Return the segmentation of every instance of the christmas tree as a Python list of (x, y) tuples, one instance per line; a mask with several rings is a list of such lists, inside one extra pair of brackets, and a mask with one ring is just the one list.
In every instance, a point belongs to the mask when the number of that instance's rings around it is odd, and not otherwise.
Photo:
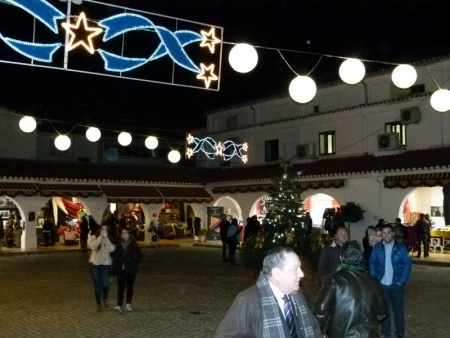
[(270, 204), (271, 210), (263, 221), (261, 232), (256, 236), (250, 237), (243, 245), (241, 249), (241, 257), (245, 266), (252, 269), (261, 269), (264, 255), (271, 249), (278, 246), (287, 246), (293, 248), (299, 255), (307, 253), (311, 247), (311, 230), (307, 226), (302, 201), (300, 197), (301, 191), (298, 187), (296, 180), (296, 176), (290, 170), (290, 162), (281, 162), (281, 174), (274, 179), (270, 194), (271, 199)]

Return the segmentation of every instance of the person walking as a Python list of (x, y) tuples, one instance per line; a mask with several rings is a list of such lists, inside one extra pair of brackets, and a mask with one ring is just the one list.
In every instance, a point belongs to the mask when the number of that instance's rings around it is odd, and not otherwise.
[(224, 262), (228, 262), (227, 253), (228, 243), (227, 245), (228, 228), (230, 227), (230, 223), (226, 214), (222, 214), (222, 219), (219, 225), (220, 235), (220, 236), (222, 243), (222, 261)]
[[(392, 225), (388, 224), (384, 224), (382, 228), (382, 242), (378, 243), (374, 246), (370, 260), (370, 274), (379, 282), (389, 308), (391, 308), (394, 315), (395, 329), (395, 335), (399, 338), (405, 336), (404, 301), (404, 290), (409, 278), (412, 263), (405, 245), (394, 240), (394, 230)], [(382, 323), (382, 329), (381, 331), (383, 338), (391, 338), (391, 324), (389, 310), (387, 316)]]
[(126, 288), (126, 303), (125, 310), (130, 311), (132, 310), (131, 304), (133, 296), (135, 278), (137, 273), (137, 268), (142, 259), (142, 254), (135, 238), (131, 236), (127, 229), (121, 229), (121, 238), (115, 249), (112, 271), (113, 275), (117, 276), (118, 289), (117, 298), (117, 304), (114, 308), (117, 312), (122, 312), (124, 295)]
[(238, 224), (238, 220), (235, 218), (233, 218), (229, 227), (228, 228), (227, 234), (227, 238), (226, 240), (228, 245), (229, 251), (229, 261), (231, 265), (237, 265), (235, 258), (235, 254), (237, 246), (239, 242), (239, 235), (242, 229), (243, 228), (239, 228)]
[(80, 232), (80, 236), (79, 234), (81, 252), (84, 253), (88, 252), (87, 251), (87, 243), (89, 232), (89, 225), (86, 216), (82, 216), (81, 218), (81, 222), (79, 226)]
[(111, 266), (112, 262), (111, 253), (115, 251), (115, 246), (109, 237), (108, 228), (105, 224), (104, 226), (99, 227), (95, 233), (92, 233), (88, 241), (88, 247), (92, 250), (89, 261), (91, 264), (91, 270), (95, 291), (95, 298), (98, 312), (102, 311), (102, 301), (103, 303), (103, 309), (108, 307), (107, 301), (109, 290), (109, 279), (111, 272)]
[(341, 262), (336, 271), (327, 277), (318, 297), (313, 312), (319, 322), (322, 332), (326, 333), (326, 337), (332, 338), (349, 337), (379, 337), (378, 326), (379, 322), (385, 318), (387, 313), (387, 305), (379, 285), (370, 276), (366, 271), (363, 254), (359, 245), (356, 241), (348, 241), (342, 245), (341, 256)]
[(215, 334), (216, 338), (228, 337), (245, 338), (243, 337), (271, 338), (275, 337), (280, 338), (296, 337), (309, 338), (323, 338), (317, 320), (309, 309), (303, 294), (299, 287), (300, 281), (304, 276), (299, 258), (293, 249), (279, 246), (269, 251), (264, 259), (262, 272), (255, 284), (238, 295), (222, 320)]

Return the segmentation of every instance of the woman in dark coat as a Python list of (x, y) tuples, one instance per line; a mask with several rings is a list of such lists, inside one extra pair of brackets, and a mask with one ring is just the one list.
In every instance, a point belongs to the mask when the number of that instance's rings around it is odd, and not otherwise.
[(113, 275), (117, 275), (118, 288), (117, 301), (117, 305), (114, 309), (122, 313), (123, 305), (123, 301), (125, 290), (126, 288), (126, 303), (125, 310), (130, 311), (132, 310), (131, 305), (133, 295), (134, 283), (137, 272), (137, 267), (142, 259), (142, 253), (135, 239), (130, 234), (126, 228), (121, 230), (121, 237), (120, 241), (116, 246), (113, 263)]

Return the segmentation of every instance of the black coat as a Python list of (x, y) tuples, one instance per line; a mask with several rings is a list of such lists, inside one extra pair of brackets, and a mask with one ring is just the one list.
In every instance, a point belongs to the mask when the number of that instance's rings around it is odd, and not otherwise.
[(125, 250), (122, 245), (122, 241), (116, 245), (112, 267), (113, 274), (116, 274), (122, 270), (127, 274), (136, 274), (138, 265), (142, 259), (142, 254), (140, 249), (137, 243), (134, 239), (130, 239), (130, 242)]

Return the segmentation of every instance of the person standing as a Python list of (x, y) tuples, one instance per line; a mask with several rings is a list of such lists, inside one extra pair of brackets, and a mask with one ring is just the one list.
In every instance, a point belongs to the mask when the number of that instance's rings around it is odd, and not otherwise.
[(231, 265), (236, 265), (235, 254), (236, 249), (239, 242), (239, 237), (240, 231), (243, 229), (238, 227), (238, 220), (235, 218), (233, 218), (229, 227), (228, 228), (227, 234), (227, 238), (226, 240), (228, 245), (229, 251), (229, 260)]
[(293, 249), (279, 246), (269, 251), (264, 259), (262, 272), (255, 285), (239, 293), (220, 324), (216, 332), (215, 338), (227, 337), (284, 338), (293, 337), (316, 338), (323, 337), (316, 319), (309, 309), (303, 294), (299, 287), (300, 281), (304, 276), (299, 258)]
[(335, 239), (331, 245), (323, 248), (320, 255), (319, 260), (318, 271), (321, 285), (327, 275), (335, 271), (340, 262), (341, 247), (344, 243), (348, 241), (348, 230), (344, 227), (338, 227), (335, 234)]
[(363, 254), (359, 245), (356, 241), (348, 241), (342, 245), (341, 256), (341, 262), (336, 271), (327, 277), (314, 306), (314, 314), (317, 318), (322, 331), (330, 338), (351, 337), (379, 337), (378, 323), (386, 317), (387, 311), (387, 305), (379, 285), (370, 276), (366, 271)]
[(396, 218), (395, 220), (394, 231), (394, 239), (399, 242), (404, 244), (407, 245), (406, 242), (408, 235), (408, 230), (405, 225), (401, 223), (401, 219), (400, 218)]
[(79, 226), (80, 232), (80, 236), (79, 234), (81, 252), (85, 253), (86, 251), (87, 253), (87, 243), (89, 231), (89, 225), (86, 216), (82, 216), (81, 218), (81, 222)]
[(47, 246), (52, 245), (52, 240), (51, 242), (52, 237), (51, 233), (54, 226), (53, 218), (47, 217), (44, 222), (43, 225), (42, 229), (42, 233), (44, 241), (44, 245)]
[(431, 230), (431, 226), (430, 222), (426, 219), (424, 214), (422, 212), (419, 216), (419, 220), (415, 223), (415, 229), (417, 234), (418, 244), (418, 252), (416, 257), (421, 257), (421, 247), (423, 244), (424, 252), (424, 256), (425, 258), (429, 256), (429, 245)]
[(134, 211), (132, 211), (129, 220), (129, 222), (128, 226), (131, 237), (132, 235), (137, 242), (138, 239), (138, 227), (139, 221), (138, 217)]
[(89, 232), (92, 234), (98, 233), (97, 232), (100, 226), (99, 225), (95, 220), (92, 215), (90, 215), (88, 216)]
[(117, 276), (118, 289), (117, 298), (117, 304), (114, 308), (117, 312), (122, 312), (123, 306), (123, 301), (125, 290), (126, 288), (126, 303), (125, 310), (130, 311), (132, 310), (131, 304), (133, 296), (135, 278), (137, 273), (137, 268), (142, 259), (142, 253), (135, 239), (131, 236), (127, 229), (121, 229), (121, 239), (116, 246), (114, 253), (114, 257), (112, 270), (113, 274)]
[[(394, 240), (394, 231), (393, 226), (389, 224), (385, 224), (382, 229), (382, 242), (378, 243), (374, 246), (370, 260), (370, 274), (379, 282), (389, 308), (391, 308), (394, 315), (395, 329), (395, 333), (396, 337), (405, 337), (404, 310), (404, 292), (405, 286), (408, 281), (411, 269), (411, 261), (406, 246)], [(382, 324), (382, 328), (381, 333), (384, 338), (391, 338), (391, 324), (389, 312)]]
[(101, 228), (99, 226), (96, 232), (91, 234), (88, 243), (89, 248), (92, 250), (89, 261), (91, 264), (91, 270), (95, 291), (95, 298), (97, 306), (97, 311), (100, 312), (102, 308), (102, 302), (105, 309), (107, 306), (107, 301), (109, 290), (109, 279), (111, 272), (111, 266), (112, 262), (111, 253), (115, 251), (115, 246), (109, 237), (108, 228), (105, 224)]
[(227, 249), (228, 245), (227, 243), (228, 229), (230, 226), (230, 222), (229, 222), (226, 214), (222, 214), (222, 219), (219, 225), (220, 235), (220, 236), (222, 243), (222, 261), (224, 262), (228, 262), (227, 253)]
[(0, 251), (1, 249), (5, 234), (4, 227), (4, 225), (2, 215), (0, 213)]

